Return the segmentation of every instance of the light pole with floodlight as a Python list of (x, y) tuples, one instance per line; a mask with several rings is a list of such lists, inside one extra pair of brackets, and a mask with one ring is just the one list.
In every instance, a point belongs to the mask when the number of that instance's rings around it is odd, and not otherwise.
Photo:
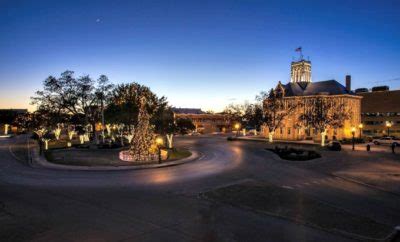
[(386, 121), (387, 132), (387, 136), (390, 136), (390, 129), (392, 125), (393, 124), (389, 121)]
[(156, 142), (158, 150), (158, 162), (161, 163), (161, 147), (163, 144), (163, 138), (161, 137), (157, 137), (156, 140)]
[(240, 126), (239, 122), (238, 124), (237, 122), (234, 127), (235, 127), (236, 131), (236, 137), (238, 137)]
[(361, 140), (362, 134), (363, 125), (361, 122), (358, 127), (359, 127), (359, 137)]

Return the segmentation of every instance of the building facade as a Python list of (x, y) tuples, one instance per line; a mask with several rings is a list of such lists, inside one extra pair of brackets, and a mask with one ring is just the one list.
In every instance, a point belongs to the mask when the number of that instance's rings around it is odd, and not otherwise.
[[(334, 104), (338, 106), (344, 107), (345, 111), (350, 116), (341, 123), (334, 126), (327, 127), (325, 136), (330, 140), (337, 139), (352, 138), (352, 131), (358, 127), (361, 122), (361, 101), (362, 97), (356, 95), (350, 90), (351, 80), (351, 76), (346, 76), (346, 87), (334, 80), (315, 82), (311, 81), (311, 61), (300, 60), (291, 64), (291, 81), (284, 85), (279, 82), (275, 90), (282, 93), (284, 102), (284, 107), (295, 107), (283, 120), (280, 126), (274, 131), (274, 139), (287, 140), (321, 140), (321, 132), (312, 127), (304, 127), (299, 120), (302, 115), (313, 108), (317, 100), (323, 100), (328, 103)], [(261, 131), (265, 137), (268, 137), (269, 131), (268, 127), (264, 126)]]
[(199, 109), (189, 109), (173, 108), (175, 118), (186, 118), (191, 120), (195, 126), (195, 132), (203, 134), (208, 134), (217, 132), (221, 132), (223, 133), (227, 132), (231, 132), (232, 128), (231, 122), (228, 116), (224, 114), (215, 114), (205, 113)]
[(387, 136), (387, 135), (400, 137), (400, 90), (396, 90), (390, 91), (388, 88), (383, 90), (378, 89), (376, 90), (368, 91), (368, 89), (362, 89), (364, 91), (356, 94), (362, 97), (361, 113), (361, 117), (363, 126), (363, 135), (370, 136)]

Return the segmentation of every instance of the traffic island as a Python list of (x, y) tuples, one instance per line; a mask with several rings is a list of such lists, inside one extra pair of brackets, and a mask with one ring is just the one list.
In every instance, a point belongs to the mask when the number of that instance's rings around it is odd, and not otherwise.
[(77, 149), (73, 148), (71, 149), (63, 149), (49, 150), (45, 151), (44, 156), (40, 156), (38, 149), (32, 149), (32, 155), (33, 165), (54, 169), (77, 170), (128, 170), (152, 168), (157, 168), (178, 165), (195, 160), (198, 156), (197, 152), (182, 148), (173, 149), (170, 153), (168, 159), (164, 160), (160, 163), (157, 161), (139, 164), (120, 160), (119, 155), (120, 149), (113, 150), (91, 149)]

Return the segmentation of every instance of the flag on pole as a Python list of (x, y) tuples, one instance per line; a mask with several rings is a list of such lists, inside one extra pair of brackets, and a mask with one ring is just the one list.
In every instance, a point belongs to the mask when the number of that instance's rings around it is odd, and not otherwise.
[(302, 51), (302, 47), (299, 47), (294, 50), (297, 52), (301, 52)]

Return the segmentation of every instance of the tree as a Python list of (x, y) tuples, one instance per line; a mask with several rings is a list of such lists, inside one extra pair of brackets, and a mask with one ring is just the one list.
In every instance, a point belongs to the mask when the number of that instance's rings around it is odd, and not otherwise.
[(260, 98), (265, 97), (263, 104), (263, 109), (264, 113), (263, 120), (264, 124), (268, 127), (269, 135), (269, 142), (272, 143), (274, 134), (277, 128), (281, 127), (283, 120), (295, 110), (297, 106), (295, 105), (287, 105), (284, 98), (284, 92), (283, 87), (279, 83), (277, 89), (271, 89), (267, 96), (265, 92), (260, 94)]
[(59, 126), (57, 124), (69, 122), (70, 118), (70, 116), (64, 113), (60, 112), (54, 112), (48, 109), (45, 109), (41, 107), (39, 107), (36, 111), (31, 114), (30, 117), (29, 127), (32, 129), (38, 129), (42, 128), (53, 129)]
[(258, 103), (254, 103), (256, 104), (248, 104), (244, 112), (243, 119), (244, 124), (247, 128), (247, 126), (254, 127), (255, 130), (257, 130), (261, 127), (264, 122), (263, 121), (263, 112), (262, 105)]
[(134, 130), (133, 134), (133, 138), (130, 147), (130, 153), (133, 158), (133, 160), (138, 161), (148, 161), (152, 159), (151, 155), (155, 152), (154, 149), (150, 149), (154, 146), (155, 140), (155, 136), (152, 129), (150, 125), (150, 116), (146, 107), (146, 104), (149, 102), (146, 99), (145, 93), (141, 93), (139, 97), (138, 96), (139, 102), (139, 108), (137, 120), (138, 120), (137, 125)]
[(96, 97), (98, 101), (98, 106), (100, 106), (101, 119), (102, 127), (102, 140), (104, 144), (104, 142), (105, 134), (104, 136), (105, 122), (104, 112), (106, 101), (111, 98), (111, 91), (113, 87), (113, 85), (109, 83), (109, 80), (107, 76), (103, 75), (101, 75), (98, 79), (98, 86), (95, 93)]
[(154, 115), (161, 105), (166, 105), (166, 98), (164, 97), (159, 98), (147, 87), (143, 85), (136, 83), (131, 83), (129, 84), (120, 84), (112, 91), (111, 96), (109, 103), (105, 111), (105, 117), (107, 122), (117, 124), (121, 123), (126, 125), (129, 130), (132, 126), (136, 126), (138, 122), (138, 118), (140, 103), (140, 98), (143, 97), (146, 99), (145, 107), (150, 117)]
[(242, 104), (231, 104), (226, 107), (223, 112), (228, 118), (231, 122), (235, 122), (239, 123), (244, 127), (251, 127), (257, 130), (263, 125), (263, 111), (262, 102), (257, 99), (258, 95), (255, 99), (259, 102), (253, 103), (245, 102)]
[(181, 135), (187, 134), (192, 131), (195, 130), (195, 126), (192, 121), (191, 119), (187, 118), (178, 118), (176, 121), (177, 130)]
[(43, 83), (43, 90), (37, 91), (35, 96), (31, 97), (32, 103), (38, 106), (38, 110), (41, 110), (41, 112), (46, 113), (53, 124), (57, 121), (55, 117), (62, 115), (67, 115), (74, 118), (74, 121), (79, 121), (79, 124), (85, 127), (89, 124), (94, 128), (95, 124), (99, 117), (99, 108), (98, 101), (99, 95), (95, 95), (99, 92), (108, 90), (109, 86), (107, 77), (103, 75), (96, 81), (91, 78), (87, 75), (76, 78), (74, 76), (74, 71), (64, 71), (59, 78), (50, 75)]
[(243, 118), (243, 116), (245, 112), (246, 106), (245, 106), (246, 104), (243, 105), (239, 104), (229, 104), (224, 110), (222, 113), (226, 115), (231, 122), (238, 122), (242, 124)]
[(173, 149), (173, 139), (174, 133), (178, 131), (175, 121), (174, 114), (171, 108), (171, 107), (162, 105), (164, 106), (159, 107), (157, 111), (153, 117), (152, 123), (155, 125), (155, 129), (157, 133), (164, 135), (166, 135), (167, 141), (167, 147), (171, 149), (172, 147)]
[(333, 127), (337, 128), (341, 127), (345, 120), (350, 119), (350, 113), (345, 107), (344, 103), (340, 103), (328, 97), (324, 96), (320, 96), (318, 97), (306, 100), (302, 105), (304, 106), (304, 111), (299, 117), (299, 121), (302, 125), (306, 127), (310, 127), (316, 129), (321, 135), (321, 146), (325, 146), (325, 138), (328, 127)]
[(28, 113), (22, 113), (17, 115), (13, 121), (12, 124), (18, 127), (18, 129), (22, 129), (22, 131), (26, 131), (30, 129), (32, 122), (32, 114), (27, 112)]

